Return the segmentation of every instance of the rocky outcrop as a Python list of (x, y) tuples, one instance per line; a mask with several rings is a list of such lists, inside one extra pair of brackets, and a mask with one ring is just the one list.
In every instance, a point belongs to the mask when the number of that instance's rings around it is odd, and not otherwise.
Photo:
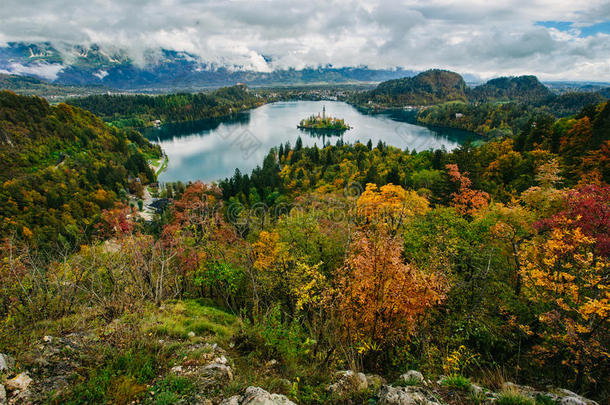
[(352, 393), (357, 393), (368, 389), (377, 390), (387, 381), (382, 377), (374, 374), (366, 374), (359, 372), (355, 372), (351, 370), (345, 370), (336, 372), (333, 379), (334, 383), (328, 386), (327, 390), (336, 396), (344, 397)]
[(421, 385), (425, 382), (423, 374), (418, 371), (414, 370), (409, 370), (407, 373), (403, 374), (399, 377), (399, 381), (407, 385)]
[(207, 382), (206, 386), (207, 385), (223, 385), (233, 380), (233, 372), (225, 356), (221, 356), (216, 358), (209, 364), (202, 368), (202, 375)]
[(235, 395), (223, 401), (220, 405), (295, 405), (294, 402), (290, 401), (286, 396), (278, 394), (272, 394), (259, 387), (248, 387), (242, 395)]
[(15, 390), (23, 391), (27, 390), (30, 385), (32, 381), (27, 372), (23, 372), (13, 378), (6, 381), (5, 384), (6, 389), (10, 391), (17, 391)]
[(343, 371), (339, 371), (335, 373), (334, 378), (335, 382), (327, 387), (328, 391), (338, 396), (344, 396), (352, 392), (357, 392), (365, 390), (368, 388), (368, 382), (365, 374), (359, 372), (355, 372), (351, 370), (347, 370)]
[(528, 386), (515, 384), (511, 382), (505, 382), (503, 385), (502, 390), (516, 392), (528, 397), (534, 399), (538, 396), (543, 396), (549, 398), (556, 403), (563, 405), (598, 405), (598, 403), (594, 401), (581, 396), (569, 390), (561, 388), (548, 387), (544, 390), (536, 390), (535, 388)]
[(6, 381), (5, 382), (5, 393), (0, 393), (0, 397), (4, 394), (6, 404), (7, 400), (7, 392), (10, 393), (10, 398), (8, 398), (8, 404), (18, 404), (29, 403), (31, 396), (30, 387), (32, 380), (27, 372), (22, 372), (15, 377)]
[(428, 390), (418, 387), (409, 386), (405, 387), (395, 387), (387, 385), (383, 385), (378, 394), (378, 405), (438, 405), (438, 403)]

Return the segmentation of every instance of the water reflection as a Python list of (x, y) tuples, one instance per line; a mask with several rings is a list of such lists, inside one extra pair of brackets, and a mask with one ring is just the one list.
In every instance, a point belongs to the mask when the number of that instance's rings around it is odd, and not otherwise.
[(222, 123), (231, 124), (248, 124), (250, 120), (250, 112), (243, 112), (228, 117), (207, 119), (201, 120), (178, 123), (167, 124), (157, 128), (146, 128), (141, 131), (149, 140), (156, 140), (159, 142), (186, 135), (202, 132), (209, 132), (218, 128)]
[(322, 145), (327, 145), (326, 138), (331, 139), (335, 138), (338, 139), (342, 139), (347, 130), (342, 130), (340, 131), (336, 130), (332, 130), (312, 128), (298, 128), (302, 133), (309, 136), (313, 138), (322, 139)]
[[(432, 129), (412, 124), (414, 117), (411, 112), (391, 111), (383, 114), (365, 115), (346, 103), (323, 101), (298, 101), (273, 103), (221, 120), (208, 120), (169, 125), (145, 131), (145, 135), (152, 141), (159, 143), (169, 157), (168, 169), (160, 175), (160, 181), (191, 181), (199, 179), (205, 181), (215, 181), (232, 175), (236, 167), (243, 173), (247, 173), (260, 164), (270, 148), (289, 142), (293, 145), (300, 136), (304, 146), (323, 145), (329, 142), (334, 144), (338, 138), (350, 143), (358, 141), (365, 143), (370, 139), (375, 144), (380, 140), (394, 146), (419, 151), (444, 147), (450, 151), (473, 135), (464, 131)], [(329, 114), (344, 119), (353, 128), (340, 136), (332, 136), (319, 132), (304, 132), (296, 128), (301, 119), (321, 110), (324, 105)]]

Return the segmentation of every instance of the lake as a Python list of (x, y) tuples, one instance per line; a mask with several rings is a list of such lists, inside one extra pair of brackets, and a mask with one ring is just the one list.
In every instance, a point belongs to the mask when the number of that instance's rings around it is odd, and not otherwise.
[[(231, 118), (164, 125), (160, 128), (149, 128), (144, 131), (145, 136), (162, 147), (169, 159), (167, 169), (158, 177), (161, 182), (201, 180), (205, 183), (231, 177), (237, 167), (243, 173), (248, 173), (258, 165), (262, 164), (263, 159), (271, 148), (287, 142), (293, 145), (300, 136), (305, 146), (322, 145), (329, 142), (333, 144), (340, 138), (349, 143), (360, 141), (365, 144), (370, 138), (375, 146), (379, 140), (399, 148), (419, 151), (444, 147), (450, 151), (474, 134), (463, 131), (448, 129), (434, 129), (411, 124), (414, 118), (414, 113), (398, 111), (371, 115), (363, 114), (347, 103), (332, 101), (296, 101), (292, 102), (276, 102), (237, 114)], [(311, 134), (296, 128), (301, 119), (322, 111), (326, 107), (326, 114), (343, 119), (353, 128), (340, 136), (329, 136), (325, 134)]]

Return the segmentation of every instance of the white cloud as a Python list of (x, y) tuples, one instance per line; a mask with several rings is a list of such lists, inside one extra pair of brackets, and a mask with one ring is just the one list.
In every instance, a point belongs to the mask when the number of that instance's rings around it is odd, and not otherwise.
[(108, 72), (104, 70), (99, 70), (99, 71), (93, 74), (93, 75), (97, 77), (101, 80), (108, 75)]
[(45, 79), (49, 80), (53, 80), (57, 79), (58, 74), (66, 67), (64, 65), (58, 64), (38, 63), (34, 64), (30, 64), (26, 66), (16, 63), (11, 63), (8, 67), (4, 69), (0, 69), (0, 73), (10, 74), (25, 75), (33, 75)]
[[(610, 34), (598, 34), (584, 39), (577, 28), (565, 31), (537, 26), (536, 21), (572, 21), (575, 28), (610, 20), (610, 3), (606, 0), (575, 1), (571, 0), (466, 0), (458, 2), (450, 0), (359, 1), (355, 0), (234, 0), (230, 1), (170, 0), (157, 1), (137, 0), (54, 0), (4, 0), (0, 12), (0, 42), (17, 41), (49, 41), (57, 46), (62, 43), (87, 45), (95, 43), (112, 50), (125, 49), (137, 63), (144, 64), (149, 50), (162, 48), (193, 53), (206, 62), (264, 71), (275, 68), (315, 66), (319, 65), (388, 67), (399, 66), (416, 69), (438, 67), (485, 75), (533, 73), (544, 79), (564, 78), (610, 81)], [(272, 56), (273, 62), (267, 63), (261, 55)]]

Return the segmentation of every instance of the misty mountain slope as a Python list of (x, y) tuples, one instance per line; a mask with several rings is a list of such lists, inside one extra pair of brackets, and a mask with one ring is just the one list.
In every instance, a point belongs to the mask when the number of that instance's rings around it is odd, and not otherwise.
[(33, 76), (44, 79), (56, 84), (85, 86), (92, 85), (101, 85), (117, 89), (157, 89), (221, 87), (241, 82), (251, 85), (266, 85), (371, 82), (376, 82), (408, 76), (413, 76), (416, 72), (399, 68), (393, 69), (372, 69), (365, 66), (353, 67), (334, 67), (330, 65), (316, 67), (277, 69), (268, 72), (249, 70), (242, 66), (230, 65), (223, 66), (207, 62), (191, 53), (163, 49), (146, 52), (143, 61), (135, 61), (127, 55), (126, 51), (118, 50), (114, 52), (106, 51), (95, 45), (88, 47), (80, 46), (71, 46), (59, 51), (49, 43), (32, 44), (20, 43), (10, 43), (4, 47), (0, 47), (0, 72)]

